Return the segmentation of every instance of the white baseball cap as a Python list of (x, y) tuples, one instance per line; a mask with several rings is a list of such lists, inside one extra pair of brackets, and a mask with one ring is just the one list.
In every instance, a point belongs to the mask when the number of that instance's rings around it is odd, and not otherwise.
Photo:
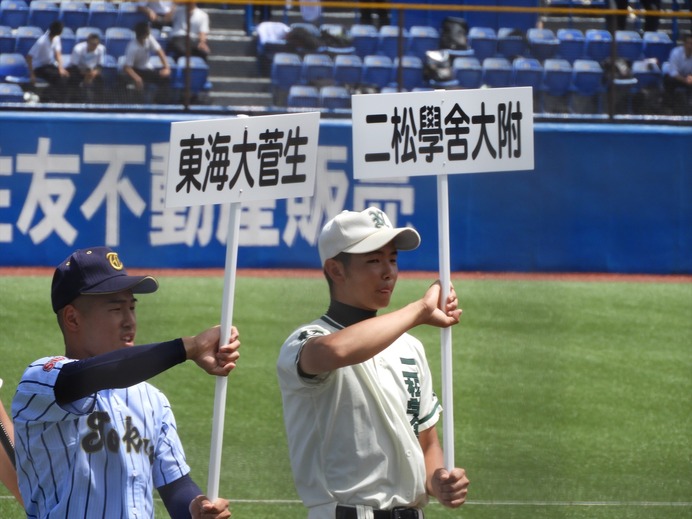
[(420, 245), (420, 236), (416, 230), (410, 227), (394, 228), (386, 214), (381, 210), (375, 207), (370, 207), (360, 212), (345, 210), (326, 223), (321, 232), (318, 239), (318, 246), (321, 262), (323, 267), (327, 259), (332, 258), (343, 252), (356, 254), (375, 251), (393, 240), (397, 250), (414, 250)]

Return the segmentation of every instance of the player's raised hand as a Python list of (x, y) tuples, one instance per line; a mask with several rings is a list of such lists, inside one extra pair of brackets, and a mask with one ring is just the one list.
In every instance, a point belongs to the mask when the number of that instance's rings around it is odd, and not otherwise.
[(209, 498), (203, 495), (199, 495), (190, 504), (189, 509), (192, 519), (225, 519), (230, 518), (232, 514), (229, 509), (229, 501), (225, 499), (219, 498), (215, 499), (212, 503)]
[(237, 328), (232, 327), (228, 343), (219, 347), (220, 337), (220, 326), (215, 326), (193, 337), (189, 337), (183, 338), (187, 354), (187, 359), (192, 360), (208, 373), (212, 375), (221, 376), (227, 376), (235, 367), (240, 355), (238, 350), (240, 346), (239, 335)]
[(445, 328), (454, 325), (458, 323), (462, 312), (458, 307), (458, 300), (454, 288), (450, 284), (450, 291), (447, 297), (444, 305), (444, 309), (441, 309), (442, 288), (439, 280), (429, 287), (421, 301), (425, 307), (424, 324)]

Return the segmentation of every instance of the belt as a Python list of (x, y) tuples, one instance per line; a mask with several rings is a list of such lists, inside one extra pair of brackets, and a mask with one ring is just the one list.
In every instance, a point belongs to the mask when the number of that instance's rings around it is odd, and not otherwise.
[[(374, 519), (422, 519), (422, 515), (417, 508), (396, 507), (390, 510), (373, 510), (373, 515)], [(337, 505), (335, 519), (358, 519), (357, 511), (355, 507), (343, 505)]]

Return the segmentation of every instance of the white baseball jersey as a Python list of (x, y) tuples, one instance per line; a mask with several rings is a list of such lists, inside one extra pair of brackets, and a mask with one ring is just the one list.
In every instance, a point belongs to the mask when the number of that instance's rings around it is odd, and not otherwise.
[(55, 36), (51, 41), (48, 31), (41, 35), (30, 49), (28, 54), (32, 57), (32, 65), (34, 70), (45, 65), (57, 65), (56, 56), (55, 58), (56, 52), (62, 52), (60, 36)]
[(332, 333), (343, 328), (326, 315), (308, 325), (297, 329), (286, 341), (280, 351), (277, 368), (282, 395), (291, 464), (297, 490), (303, 502), (309, 509), (309, 519), (330, 519), (334, 517), (336, 504), (365, 505), (380, 509), (388, 509), (398, 506), (424, 506), (428, 500), (425, 488), (426, 476), (424, 458), (416, 433), (432, 426), (438, 421), (441, 408), (433, 389), (430, 371), (422, 344), (410, 334), (404, 334), (385, 350), (367, 361), (312, 378), (300, 376), (297, 365), (301, 349), (310, 337)]
[(124, 389), (104, 390), (62, 407), (56, 403), (53, 389), (61, 367), (72, 360), (61, 357), (48, 357), (35, 362), (28, 367), (19, 383), (12, 405), (19, 484), (28, 517), (93, 518), (154, 518), (153, 489), (185, 476), (190, 471), (177, 433), (175, 420), (166, 396), (146, 381)]

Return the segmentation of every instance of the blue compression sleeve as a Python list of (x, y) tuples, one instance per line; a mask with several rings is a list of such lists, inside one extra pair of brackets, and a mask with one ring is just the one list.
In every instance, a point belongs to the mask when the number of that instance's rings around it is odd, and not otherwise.
[(189, 506), (192, 500), (203, 493), (196, 483), (192, 480), (188, 474), (176, 480), (171, 483), (158, 488), (159, 494), (171, 518), (172, 519), (190, 519)]
[(186, 354), (182, 339), (176, 339), (171, 341), (125, 348), (101, 355), (68, 363), (63, 366), (57, 378), (54, 390), (56, 401), (60, 405), (80, 399), (103, 389), (120, 388), (128, 387), (148, 379), (186, 360)]

